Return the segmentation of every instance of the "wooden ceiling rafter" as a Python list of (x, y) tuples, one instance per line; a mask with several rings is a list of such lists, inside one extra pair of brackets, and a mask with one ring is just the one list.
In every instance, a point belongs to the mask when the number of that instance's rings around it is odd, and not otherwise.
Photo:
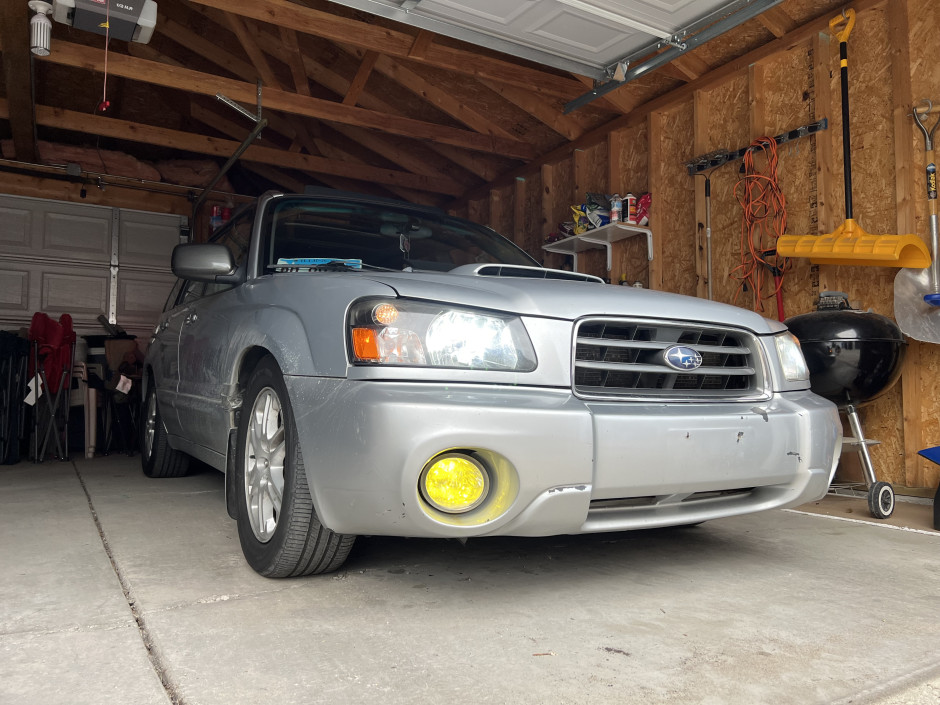
[[(217, 138), (164, 128), (149, 126), (134, 122), (45, 106), (36, 105), (36, 124), (52, 128), (123, 140), (218, 157), (229, 157), (239, 145), (238, 141)], [(358, 180), (458, 197), (465, 189), (462, 185), (448, 179), (427, 177), (398, 170), (374, 167), (367, 168), (317, 156), (291, 153), (281, 149), (253, 145), (244, 152), (243, 159), (305, 172), (327, 174)], [(5, 99), (0, 99), (0, 118), (10, 119), (9, 105)]]
[(295, 91), (303, 95), (310, 96), (312, 95), (310, 90), (309, 79), (303, 69), (303, 61), (296, 30), (279, 26), (279, 34), (285, 50), (289, 57), (288, 66), (291, 72)]
[(426, 56), (429, 49), (435, 38), (435, 34), (425, 29), (420, 29), (415, 37), (414, 41), (406, 56), (416, 60), (423, 60)]
[(564, 114), (555, 106), (550, 104), (542, 97), (515, 87), (484, 80), (480, 82), (504, 99), (515, 105), (569, 141), (579, 138), (586, 131), (576, 119)]
[(356, 73), (349, 86), (348, 90), (343, 98), (342, 103), (348, 105), (356, 105), (365, 88), (367, 82), (380, 56), (377, 52), (369, 50), (364, 52)]
[[(427, 143), (425, 148), (438, 154), (445, 159), (458, 165), (486, 182), (499, 174), (499, 167), (483, 153), (466, 151), (447, 145), (436, 143)], [(309, 79), (338, 96), (345, 95), (349, 88), (350, 81), (338, 73), (328, 68), (311, 56), (304, 54), (303, 59), (304, 70)], [(360, 97), (359, 104), (363, 107), (390, 115), (404, 115), (403, 109), (365, 91)], [(276, 47), (267, 45), (274, 41), (268, 39), (266, 32), (258, 40), (267, 52), (277, 51)]]
[(257, 78), (261, 80), (264, 86), (284, 91), (284, 86), (273, 70), (265, 54), (258, 46), (254, 39), (249, 33), (242, 18), (236, 15), (226, 15), (229, 27), (235, 35), (249, 59), (257, 74)]
[(757, 17), (758, 21), (777, 38), (782, 37), (797, 28), (797, 24), (782, 6), (777, 5), (766, 10)]
[[(318, 119), (374, 129), (379, 131), (406, 137), (440, 142), (468, 149), (510, 156), (524, 161), (535, 157), (535, 152), (530, 144), (517, 140), (509, 140), (405, 117), (394, 116), (276, 89), (267, 89), (264, 94), (264, 103), (267, 108)], [(205, 95), (213, 95), (220, 92), (232, 99), (252, 105), (256, 102), (257, 87), (245, 82), (211, 75), (192, 70), (148, 61), (127, 55), (111, 53), (107, 70), (111, 76), (117, 76)], [(67, 42), (53, 41), (54, 51), (42, 61), (96, 71), (104, 71), (104, 58), (99, 50)]]
[(468, 50), (429, 42), (422, 55), (408, 56), (418, 39), (412, 34), (328, 13), (286, 0), (189, 0), (193, 4), (240, 15), (279, 26), (290, 27), (298, 31), (340, 43), (353, 44), (361, 48), (404, 59), (408, 58), (456, 73), (506, 83), (567, 100), (575, 99), (583, 92), (577, 82), (562, 76)]
[[(493, 180), (507, 167), (497, 163), (483, 153), (470, 151), (439, 143), (427, 143), (425, 147), (484, 181)], [(335, 95), (341, 98), (350, 91), (350, 80), (336, 72), (305, 52), (301, 52), (303, 74), (311, 81), (325, 88)], [(258, 26), (246, 25), (254, 34), (254, 39), (263, 50), (284, 63), (290, 63), (293, 58), (287, 47), (272, 34), (261, 29), (262, 23)], [(367, 92), (363, 92), (359, 97), (358, 104), (363, 107), (391, 115), (407, 115), (399, 107)], [(209, 48), (201, 47), (202, 41), (191, 42), (191, 32), (187, 31), (182, 37), (190, 47), (199, 47), (199, 53), (214, 61), (220, 52), (216, 46)], [(215, 8), (199, 6), (193, 12), (220, 26), (225, 14)], [(425, 51), (437, 35), (424, 31), (415, 38), (412, 51)], [(482, 116), (477, 119), (469, 117), (466, 112), (454, 111), (471, 121), (468, 127), (478, 127), (487, 132), (485, 125), (493, 123)], [(178, 15), (176, 22), (168, 28), (168, 33), (176, 32), (180, 24)], [(363, 50), (349, 49), (347, 44), (347, 52), (360, 58)], [(327, 44), (339, 51), (344, 51), (340, 45), (331, 42)]]
[(25, 2), (10, 0), (0, 0), (0, 44), (3, 48), (3, 74), (6, 96), (17, 119), (11, 121), (11, 129), (15, 156), (18, 161), (34, 163), (39, 161), (32, 83), (32, 56), (29, 45), (29, 10)]
[[(387, 159), (404, 169), (414, 173), (437, 178), (448, 178), (441, 169), (439, 164), (435, 165), (433, 159), (423, 158), (423, 150), (413, 148), (407, 149), (402, 147), (399, 141), (388, 139), (380, 134), (359, 128), (349, 127), (336, 123), (332, 128), (352, 139), (357, 140), (374, 153)], [(310, 154), (321, 154), (322, 152), (306, 132), (307, 127), (297, 117), (292, 117), (291, 121), (294, 127), (295, 143), (302, 144)], [(244, 31), (251, 34), (248, 40), (258, 52), (266, 51), (272, 48), (272, 41), (262, 32), (257, 32), (243, 25)], [(347, 90), (347, 96), (353, 93), (355, 87), (351, 85)], [(290, 60), (289, 56), (277, 56), (273, 58)], [(310, 81), (304, 69), (303, 78)], [(265, 45), (262, 49), (259, 43), (263, 41)], [(289, 51), (291, 47), (284, 47)], [(218, 49), (212, 53), (217, 54)]]
[[(389, 80), (393, 81), (420, 98), (428, 102), (467, 127), (479, 133), (514, 140), (519, 138), (488, 117), (473, 109), (453, 93), (408, 67), (404, 64), (384, 55), (376, 55), (375, 69)], [(340, 46), (345, 50), (350, 51), (357, 56), (364, 52), (353, 48)]]

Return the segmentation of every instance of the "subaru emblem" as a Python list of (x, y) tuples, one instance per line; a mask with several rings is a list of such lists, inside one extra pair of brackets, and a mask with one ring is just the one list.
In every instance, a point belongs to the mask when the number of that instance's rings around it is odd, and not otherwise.
[(683, 346), (673, 346), (664, 351), (664, 357), (666, 364), (674, 369), (682, 371), (688, 371), (697, 369), (702, 365), (703, 359), (700, 353), (691, 348)]

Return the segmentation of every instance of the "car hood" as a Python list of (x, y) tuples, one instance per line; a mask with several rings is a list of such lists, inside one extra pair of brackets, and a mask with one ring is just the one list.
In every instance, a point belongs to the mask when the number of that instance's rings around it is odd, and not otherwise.
[(746, 328), (760, 334), (772, 334), (785, 329), (782, 324), (742, 308), (687, 296), (630, 287), (604, 285), (596, 282), (564, 281), (505, 276), (484, 276), (472, 273), (366, 272), (362, 275), (390, 287), (401, 297), (431, 300), (523, 315), (573, 320), (586, 316), (626, 316), (684, 320)]

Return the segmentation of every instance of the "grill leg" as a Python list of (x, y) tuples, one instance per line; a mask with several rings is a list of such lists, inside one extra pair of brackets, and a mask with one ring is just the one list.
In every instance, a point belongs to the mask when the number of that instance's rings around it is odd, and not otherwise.
[(859, 443), (857, 452), (862, 466), (868, 488), (871, 488), (877, 481), (870, 454), (861, 425), (858, 413), (854, 405), (849, 404), (845, 410), (853, 434)]

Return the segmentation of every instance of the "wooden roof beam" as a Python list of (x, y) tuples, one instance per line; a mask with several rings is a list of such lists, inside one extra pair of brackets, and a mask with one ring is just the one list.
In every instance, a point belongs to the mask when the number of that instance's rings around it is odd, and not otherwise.
[(541, 97), (530, 92), (515, 87), (482, 80), (483, 84), (504, 98), (569, 140), (574, 140), (581, 136), (585, 131), (575, 119), (564, 114)]
[(298, 37), (295, 30), (283, 27), (279, 27), (279, 33), (285, 50), (289, 55), (288, 66), (291, 72), (296, 92), (307, 96), (311, 96), (309, 80), (303, 68), (303, 58), (300, 50)]
[(583, 92), (579, 84), (572, 79), (470, 51), (429, 42), (423, 56), (408, 56), (418, 40), (410, 34), (317, 10), (286, 0), (190, 0), (194, 4), (209, 7), (321, 37), (340, 43), (352, 44), (361, 48), (404, 59), (408, 58), (461, 74), (513, 85), (539, 93), (569, 100), (576, 98)]
[(797, 28), (797, 24), (790, 16), (783, 7), (777, 5), (766, 10), (757, 16), (757, 20), (776, 37), (779, 38), (787, 34)]
[(374, 68), (376, 63), (379, 58), (379, 54), (374, 51), (365, 51), (361, 58), (360, 65), (355, 76), (351, 82), (342, 102), (347, 105), (356, 105)]
[[(474, 110), (458, 97), (399, 62), (386, 56), (378, 56), (375, 65), (377, 71), (468, 127), (478, 132), (507, 139), (518, 139), (513, 134), (486, 116)], [(354, 54), (359, 55), (361, 51), (350, 49)]]
[[(501, 170), (491, 159), (482, 153), (467, 151), (439, 143), (428, 143), (426, 146), (448, 160), (460, 166), (478, 177), (488, 181), (498, 176)], [(305, 72), (309, 79), (340, 96), (345, 95), (349, 88), (349, 80), (332, 70), (324, 66), (311, 56), (304, 54), (302, 58)], [(402, 115), (406, 114), (399, 108), (378, 97), (368, 93), (362, 93), (359, 102), (363, 107), (390, 115)], [(274, 44), (276, 40), (264, 31), (258, 38), (259, 43), (265, 50), (272, 54), (280, 50)]]
[[(241, 143), (233, 140), (221, 139), (116, 119), (44, 106), (36, 106), (36, 120), (38, 125), (59, 129), (142, 143), (221, 157), (229, 157)], [(316, 156), (291, 153), (283, 150), (253, 145), (242, 154), (242, 159), (282, 167), (287, 167), (314, 174), (325, 174), (345, 177), (368, 182), (456, 196), (463, 192), (463, 187), (455, 182), (438, 177), (432, 178), (391, 169), (358, 166)], [(9, 118), (9, 103), (4, 99), (0, 99), (0, 118)]]
[[(335, 129), (367, 146), (367, 147), (411, 172), (428, 176), (446, 178), (433, 163), (415, 150), (403, 148), (396, 141), (387, 139), (376, 133), (361, 129), (334, 124)], [(309, 154), (318, 155), (322, 153), (308, 133), (308, 126), (295, 116), (287, 120), (279, 120), (276, 113), (269, 112), (267, 116), (272, 127), (293, 141), (289, 150), (295, 152), (304, 147)], [(247, 40), (258, 48), (263, 41), (266, 45), (260, 50), (268, 52), (270, 42), (274, 39), (265, 32), (253, 33)], [(224, 50), (212, 47), (204, 57), (211, 61), (219, 60), (235, 66), (228, 58)], [(295, 74), (295, 82), (303, 83), (309, 90), (309, 78), (304, 67), (303, 56), (298, 55), (298, 64), (302, 76)], [(333, 81), (338, 94), (347, 84), (340, 85), (342, 81)], [(251, 67), (245, 64), (241, 67), (246, 73), (245, 77), (252, 75)], [(289, 52), (293, 51), (289, 41), (284, 43), (283, 50)], [(230, 137), (237, 137), (237, 133), (228, 132)], [(201, 55), (203, 47), (194, 50)], [(291, 126), (286, 129), (284, 122), (288, 122)], [(347, 95), (353, 90), (346, 87)], [(299, 52), (299, 44), (295, 47)]]
[(32, 55), (29, 48), (30, 20), (31, 12), (23, 0), (0, 0), (0, 45), (4, 51), (2, 57), (4, 86), (13, 117), (9, 118), (16, 160), (31, 163), (39, 163), (39, 155), (36, 138), (35, 109), (32, 88)]
[[(532, 145), (518, 140), (509, 140), (409, 118), (390, 115), (270, 88), (264, 92), (263, 103), (266, 108), (338, 123), (369, 128), (414, 139), (434, 141), (468, 149), (504, 155), (523, 160), (532, 159), (536, 153)], [(113, 52), (109, 59), (108, 71), (112, 75), (204, 95), (214, 95), (220, 91), (231, 99), (253, 105), (257, 99), (257, 88), (253, 85), (192, 70), (148, 61)], [(54, 42), (52, 54), (43, 61), (97, 71), (104, 71), (104, 58), (99, 50), (65, 42)]]
[(231, 14), (226, 16), (230, 28), (235, 35), (255, 69), (257, 76), (263, 83), (267, 87), (283, 90), (284, 86), (275, 74), (265, 55), (249, 33), (241, 17)]

